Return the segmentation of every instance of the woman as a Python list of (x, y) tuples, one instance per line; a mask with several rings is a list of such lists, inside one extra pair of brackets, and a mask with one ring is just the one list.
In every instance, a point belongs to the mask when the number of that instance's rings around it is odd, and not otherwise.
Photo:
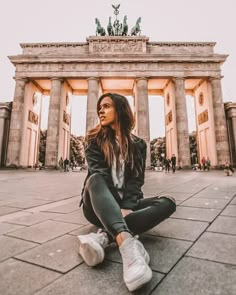
[(87, 265), (92, 266), (96, 265), (102, 262), (104, 258), (104, 248), (112, 241), (116, 241), (119, 247), (123, 262), (123, 277), (129, 291), (134, 291), (152, 279), (152, 272), (148, 264), (150, 260), (149, 256), (141, 242), (134, 236), (148, 230), (155, 226), (171, 215), (175, 211), (176, 207), (174, 200), (170, 197), (143, 198), (141, 187), (144, 183), (144, 178), (146, 154), (146, 142), (130, 133), (134, 127), (134, 117), (126, 97), (116, 94), (108, 93), (101, 96), (97, 103), (97, 112), (100, 122), (96, 127), (88, 132), (86, 139), (85, 154), (88, 166), (88, 174), (85, 180), (82, 196), (83, 212), (88, 221), (102, 229), (101, 232), (78, 236), (79, 246), (79, 252)]

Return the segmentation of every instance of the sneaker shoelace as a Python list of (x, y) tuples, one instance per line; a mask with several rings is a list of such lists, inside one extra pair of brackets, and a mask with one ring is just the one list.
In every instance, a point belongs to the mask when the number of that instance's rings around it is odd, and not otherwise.
[(135, 236), (133, 241), (124, 249), (125, 260), (127, 261), (128, 268), (129, 267), (136, 262), (136, 261), (140, 256), (140, 252), (138, 248), (138, 244)]

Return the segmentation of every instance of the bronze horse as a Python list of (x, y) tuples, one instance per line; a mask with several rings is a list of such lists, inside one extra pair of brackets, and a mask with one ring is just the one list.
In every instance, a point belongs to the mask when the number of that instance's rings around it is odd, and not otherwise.
[(123, 20), (122, 31), (122, 36), (127, 36), (128, 30), (127, 20), (127, 16), (125, 15)]
[(140, 27), (141, 17), (139, 17), (136, 22), (136, 24), (131, 30), (130, 36), (131, 34), (131, 36), (135, 36), (139, 33), (140, 36), (141, 31)]
[(114, 36), (114, 32), (113, 27), (111, 23), (111, 17), (109, 17), (109, 22), (107, 27), (107, 31), (109, 36)]
[(104, 36), (106, 35), (105, 29), (101, 26), (100, 21), (96, 18), (95, 17), (95, 22), (97, 26), (96, 31), (96, 37), (97, 35)]

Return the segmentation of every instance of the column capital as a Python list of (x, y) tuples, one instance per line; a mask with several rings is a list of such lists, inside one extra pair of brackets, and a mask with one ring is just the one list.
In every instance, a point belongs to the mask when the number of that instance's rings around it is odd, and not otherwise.
[(65, 80), (63, 78), (57, 77), (53, 77), (49, 80), (53, 81), (56, 80), (63, 82)]
[(98, 81), (99, 83), (100, 79), (97, 77), (91, 77), (87, 78), (87, 81), (94, 80)]
[(134, 80), (137, 82), (141, 80), (144, 80), (148, 81), (148, 77), (138, 77)]
[(30, 81), (29, 78), (25, 77), (13, 77), (15, 81), (21, 81), (26, 83)]
[(172, 79), (174, 82), (177, 81), (181, 81), (185, 80), (186, 77), (182, 76), (173, 76)]
[(208, 77), (208, 80), (209, 82), (215, 80), (220, 80), (224, 77), (222, 76), (212, 76)]

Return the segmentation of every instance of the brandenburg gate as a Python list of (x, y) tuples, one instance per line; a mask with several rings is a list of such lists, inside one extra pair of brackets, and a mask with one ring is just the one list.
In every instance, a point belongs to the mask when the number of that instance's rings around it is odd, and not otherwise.
[[(221, 65), (225, 62), (227, 55), (214, 53), (215, 42), (150, 42), (148, 37), (140, 35), (126, 36), (108, 36), (92, 36), (87, 38), (86, 42), (78, 43), (27, 43), (21, 44), (22, 54), (9, 57), (15, 68), (15, 90), (11, 118), (6, 166), (23, 167), (32, 166), (37, 162), (40, 127), (40, 112), (42, 95), (50, 95), (47, 135), (45, 165), (49, 167), (55, 167), (60, 157), (64, 158), (69, 155), (70, 126), (71, 122), (67, 106), (72, 95), (87, 95), (87, 116), (86, 129), (92, 128), (97, 122), (96, 103), (98, 98), (102, 93), (115, 92), (128, 96), (133, 96), (136, 125), (134, 132), (146, 141), (149, 148), (147, 166), (150, 166), (150, 146), (149, 113), (148, 101), (149, 95), (162, 95), (164, 100), (166, 147), (166, 155), (169, 159), (173, 153), (177, 156), (177, 165), (183, 167), (190, 167), (189, 135), (186, 102), (186, 95), (193, 95), (195, 102), (195, 111), (197, 131), (197, 141), (200, 160), (202, 156), (210, 158), (212, 166), (220, 166), (230, 159), (226, 120), (222, 95), (221, 80)], [(160, 110), (156, 110), (157, 117)]]

